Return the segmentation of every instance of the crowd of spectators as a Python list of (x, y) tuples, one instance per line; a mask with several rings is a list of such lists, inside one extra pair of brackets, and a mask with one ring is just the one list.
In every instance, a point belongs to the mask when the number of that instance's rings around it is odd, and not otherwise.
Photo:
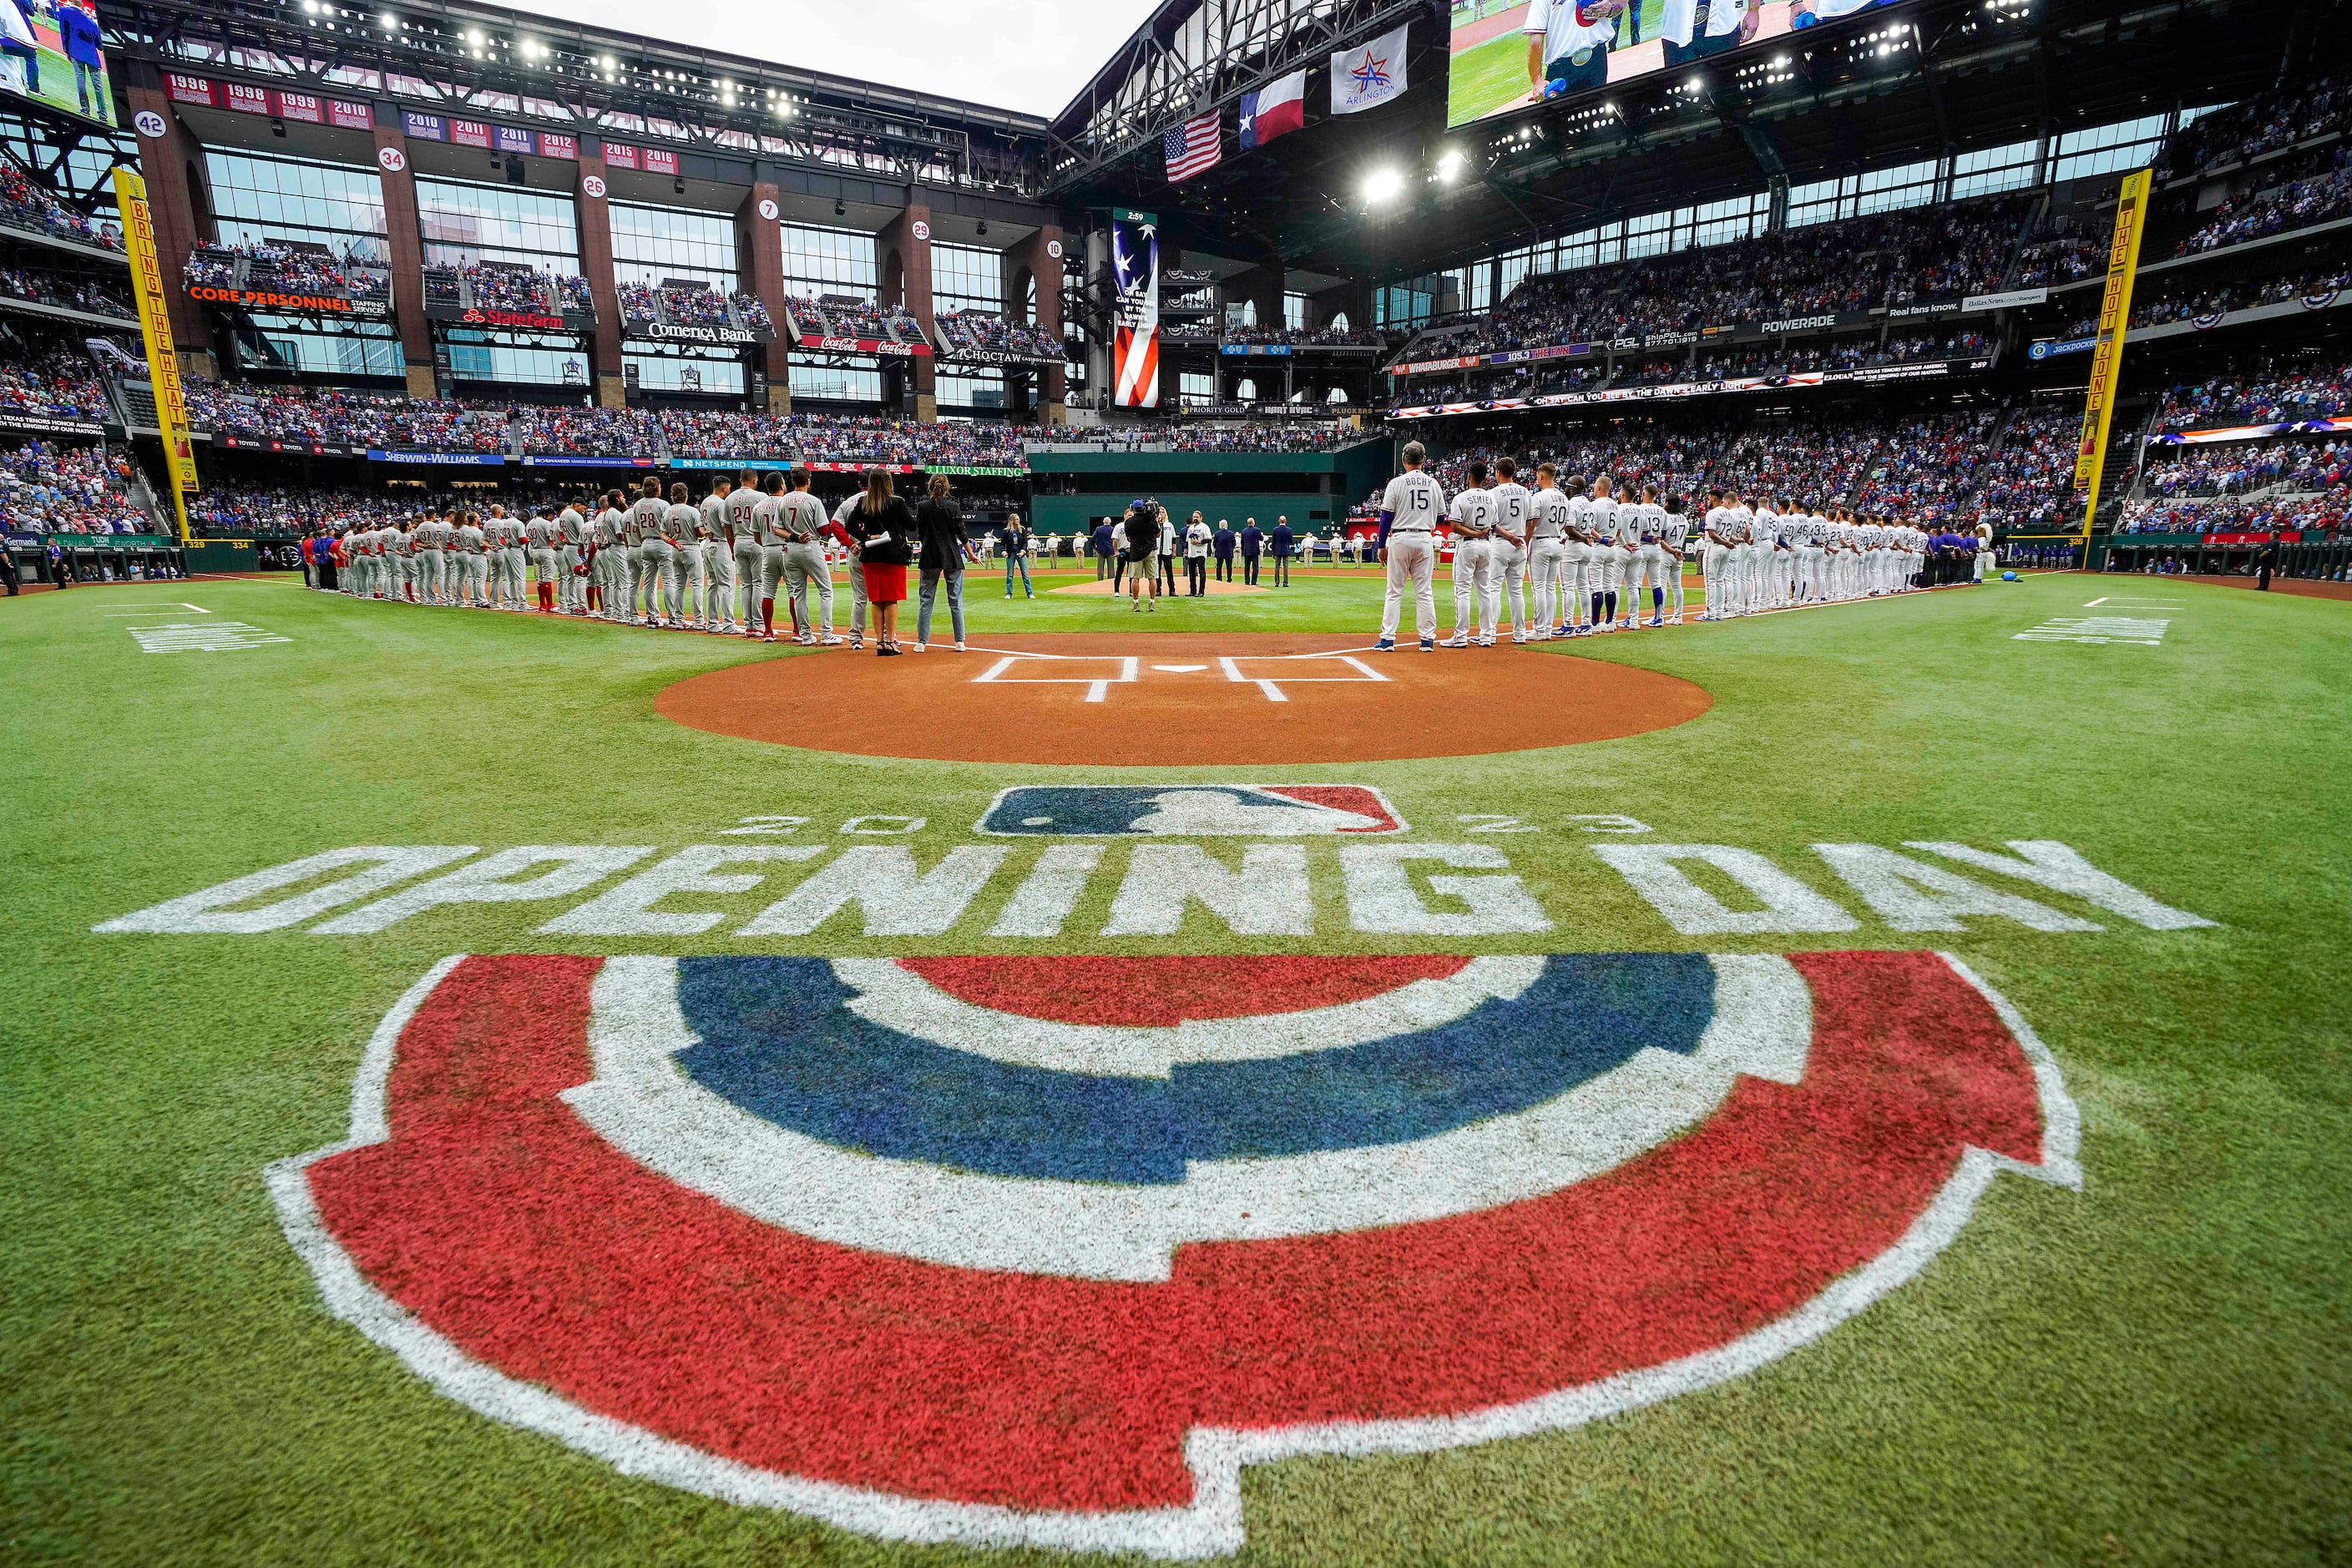
[[(2149, 280), (2149, 293), (2135, 300), (2129, 323), (2132, 328), (2216, 318), (2231, 311), (2306, 298), (2316, 299), (2352, 287), (2352, 267), (2310, 268), (2289, 276), (2197, 286), (2189, 280), (2161, 276)], [(2088, 336), (2095, 328), (2095, 318), (2084, 318), (2066, 336)]]
[(1811, 226), (1743, 240), (1736, 247), (1706, 247), (1601, 267), (1534, 275), (1523, 281), (1496, 310), (1451, 336), (1428, 329), (1402, 353), (1400, 361), (1492, 353), (1661, 331), (1686, 331), (1715, 324), (1853, 311), (1984, 291), (2007, 280), (2029, 204), (2019, 197), (1996, 197)]
[(1331, 326), (1311, 330), (1303, 328), (1252, 326), (1228, 326), (1223, 334), (1225, 342), (1238, 344), (1276, 346), (1381, 349), (1385, 346), (1385, 339), (1377, 331), (1349, 327)]
[(2062, 437), (2053, 452), (2040, 416), (2020, 416), (1996, 454), (1990, 448), (1999, 411), (1981, 407), (1902, 417), (1832, 414), (1744, 424), (1732, 415), (1708, 414), (1670, 426), (1625, 423), (1602, 435), (1571, 432), (1561, 438), (1519, 447), (1487, 447), (1451, 453), (1435, 469), (1449, 492), (1466, 482), (1466, 462), (1512, 456), (1525, 471), (1542, 459), (1558, 464), (1564, 483), (1609, 474), (1621, 492), (1647, 487), (1696, 499), (1712, 488), (1825, 507), (1839, 503), (1866, 514), (1896, 517), (1917, 525), (1971, 525), (1981, 518), (2003, 528), (2053, 517), (2071, 479), (2071, 444)]
[(2312, 496), (2274, 497), (2252, 501), (2235, 497), (2202, 503), (2180, 499), (2150, 498), (2126, 503), (2115, 531), (2120, 534), (2165, 533), (2202, 535), (2291, 530), (2338, 533), (2344, 530), (2352, 512), (2352, 493), (2340, 489)]
[(952, 359), (961, 354), (989, 353), (1011, 355), (1046, 363), (1061, 363), (1066, 356), (1066, 349), (1058, 336), (1032, 322), (1008, 322), (999, 316), (985, 312), (966, 310), (943, 312), (935, 317), (945, 357)]
[(191, 287), (227, 288), (236, 286), (241, 264), (247, 288), (296, 294), (335, 295), (362, 298), (388, 294), (390, 279), (382, 265), (357, 255), (340, 260), (326, 253), (279, 245), (243, 244), (206, 246), (192, 250), (184, 267), (183, 282)]
[(86, 357), (60, 351), (25, 365), (0, 365), (0, 425), (9, 413), (46, 418), (104, 421), (115, 417), (104, 389)]
[(1922, 360), (1970, 358), (1990, 353), (1992, 344), (1982, 332), (1917, 331), (1893, 335), (1884, 343), (1869, 337), (1823, 343), (1733, 345), (1642, 358), (1619, 359), (1613, 376), (1603, 365), (1591, 363), (1526, 362), (1437, 379), (1415, 378), (1404, 382), (1391, 406), (1420, 407), (1445, 402), (1519, 398), (1607, 388), (1622, 389), (1857, 369)]
[(112, 223), (100, 224), (68, 207), (26, 176), (23, 171), (5, 160), (0, 160), (0, 226), (45, 234), (119, 252), (122, 247), (120, 229)]
[(26, 300), (126, 321), (136, 321), (135, 310), (120, 290), (94, 279), (71, 279), (38, 271), (0, 267), (0, 294)]
[(1248, 420), (1220, 420), (1181, 425), (1067, 429), (1031, 433), (1031, 439), (1065, 446), (1078, 445), (1110, 451), (1171, 450), (1175, 452), (1245, 454), (1319, 452), (1338, 449), (1373, 437), (1366, 433), (1341, 429), (1336, 421), (1310, 421), (1294, 424)]
[(2352, 86), (2340, 72), (2305, 83), (2266, 91), (2244, 102), (2202, 116), (2176, 133), (2155, 160), (2156, 179), (2160, 183), (2192, 175), (2212, 167), (2241, 163), (2352, 124)]
[(584, 279), (476, 263), (458, 269), (477, 308), (531, 314), (560, 313), (566, 310), (587, 310), (588, 288)]
[(2352, 365), (2339, 362), (2305, 369), (2265, 361), (2198, 383), (2177, 385), (2168, 391), (2157, 428), (2170, 430), (2334, 417), (2352, 411)]
[(398, 449), (480, 453), (508, 450), (508, 412), (503, 406), (403, 398), (392, 395), (322, 388), (235, 388), (192, 377), (183, 386), (192, 427), (257, 440), (279, 439)]
[(2179, 243), (2174, 255), (2184, 256), (2352, 216), (2352, 149), (2337, 148), (2327, 170), (2276, 186), (2233, 196), (2221, 205), (2204, 226)]
[(513, 425), (525, 456), (562, 456), (648, 458), (656, 455), (658, 426), (653, 416), (641, 410), (525, 405), (512, 409)]
[(94, 447), (62, 447), (52, 441), (34, 440), (0, 456), (0, 521), (8, 531), (58, 534), (134, 534), (153, 531), (154, 522), (131, 497), (131, 468), (129, 458)]
[(851, 300), (842, 296), (827, 296), (823, 300), (796, 297), (786, 300), (788, 311), (800, 332), (805, 336), (850, 338), (913, 345), (925, 341), (919, 324), (900, 306), (883, 307), (868, 300)]
[(2003, 432), (1999, 451), (1984, 463), (1975, 499), (1976, 516), (2000, 529), (2036, 530), (2054, 527), (2072, 514), (2074, 464), (2082, 428), (2080, 410), (2055, 404), (2021, 409), (2014, 413)]
[(2142, 488), (2162, 500), (2237, 495), (2274, 487), (2294, 495), (2352, 488), (2352, 444), (2292, 439), (2174, 448), (2156, 447)]

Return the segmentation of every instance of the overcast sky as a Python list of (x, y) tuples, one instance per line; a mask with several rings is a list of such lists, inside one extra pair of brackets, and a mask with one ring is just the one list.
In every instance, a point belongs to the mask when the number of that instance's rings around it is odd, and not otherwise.
[(1059, 110), (1152, 9), (1149, 0), (670, 0), (652, 6), (637, 0), (521, 0), (530, 11), (673, 43), (691, 45), (1048, 116)]

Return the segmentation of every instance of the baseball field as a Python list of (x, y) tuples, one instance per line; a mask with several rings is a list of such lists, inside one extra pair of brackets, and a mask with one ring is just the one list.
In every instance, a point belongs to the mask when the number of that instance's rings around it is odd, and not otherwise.
[(2352, 605), (2178, 582), (2063, 574), (1526, 648), (1373, 655), (1370, 572), (1134, 611), (1092, 594), (1011, 600), (975, 572), (970, 648), (893, 659), (519, 615), (353, 602), (279, 579), (90, 586), (0, 604), (14, 704), (4, 739), (8, 1005), (0, 1010), (0, 1389), (8, 1435), (0, 1563), (951, 1563), (1160, 1556), (1273, 1563), (2335, 1563), (2352, 1559)]

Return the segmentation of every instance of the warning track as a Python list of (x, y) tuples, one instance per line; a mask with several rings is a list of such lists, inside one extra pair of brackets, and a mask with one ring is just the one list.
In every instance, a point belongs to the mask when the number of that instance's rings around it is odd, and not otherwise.
[(940, 647), (892, 661), (839, 651), (796, 655), (703, 674), (668, 688), (656, 699), (656, 711), (688, 727), (797, 747), (856, 754), (972, 762), (1116, 765), (1298, 764), (1483, 754), (1546, 748), (1648, 732), (1697, 718), (1711, 703), (1703, 688), (1653, 671), (1517, 647), (1374, 654), (1366, 639), (1324, 636), (1202, 634), (990, 637), (962, 655)]

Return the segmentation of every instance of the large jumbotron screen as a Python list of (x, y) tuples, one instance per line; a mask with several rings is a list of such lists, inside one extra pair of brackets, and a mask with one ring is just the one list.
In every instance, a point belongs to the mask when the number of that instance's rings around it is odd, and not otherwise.
[(110, 85), (100, 45), (100, 34), (94, 6), (89, 0), (0, 0), (0, 90), (22, 95), (109, 125), (115, 123)]
[(1502, 114), (1538, 101), (1626, 80), (1670, 67), (1689, 64), (1887, 4), (1893, 0), (1456, 0), (1451, 10), (1449, 128)]

